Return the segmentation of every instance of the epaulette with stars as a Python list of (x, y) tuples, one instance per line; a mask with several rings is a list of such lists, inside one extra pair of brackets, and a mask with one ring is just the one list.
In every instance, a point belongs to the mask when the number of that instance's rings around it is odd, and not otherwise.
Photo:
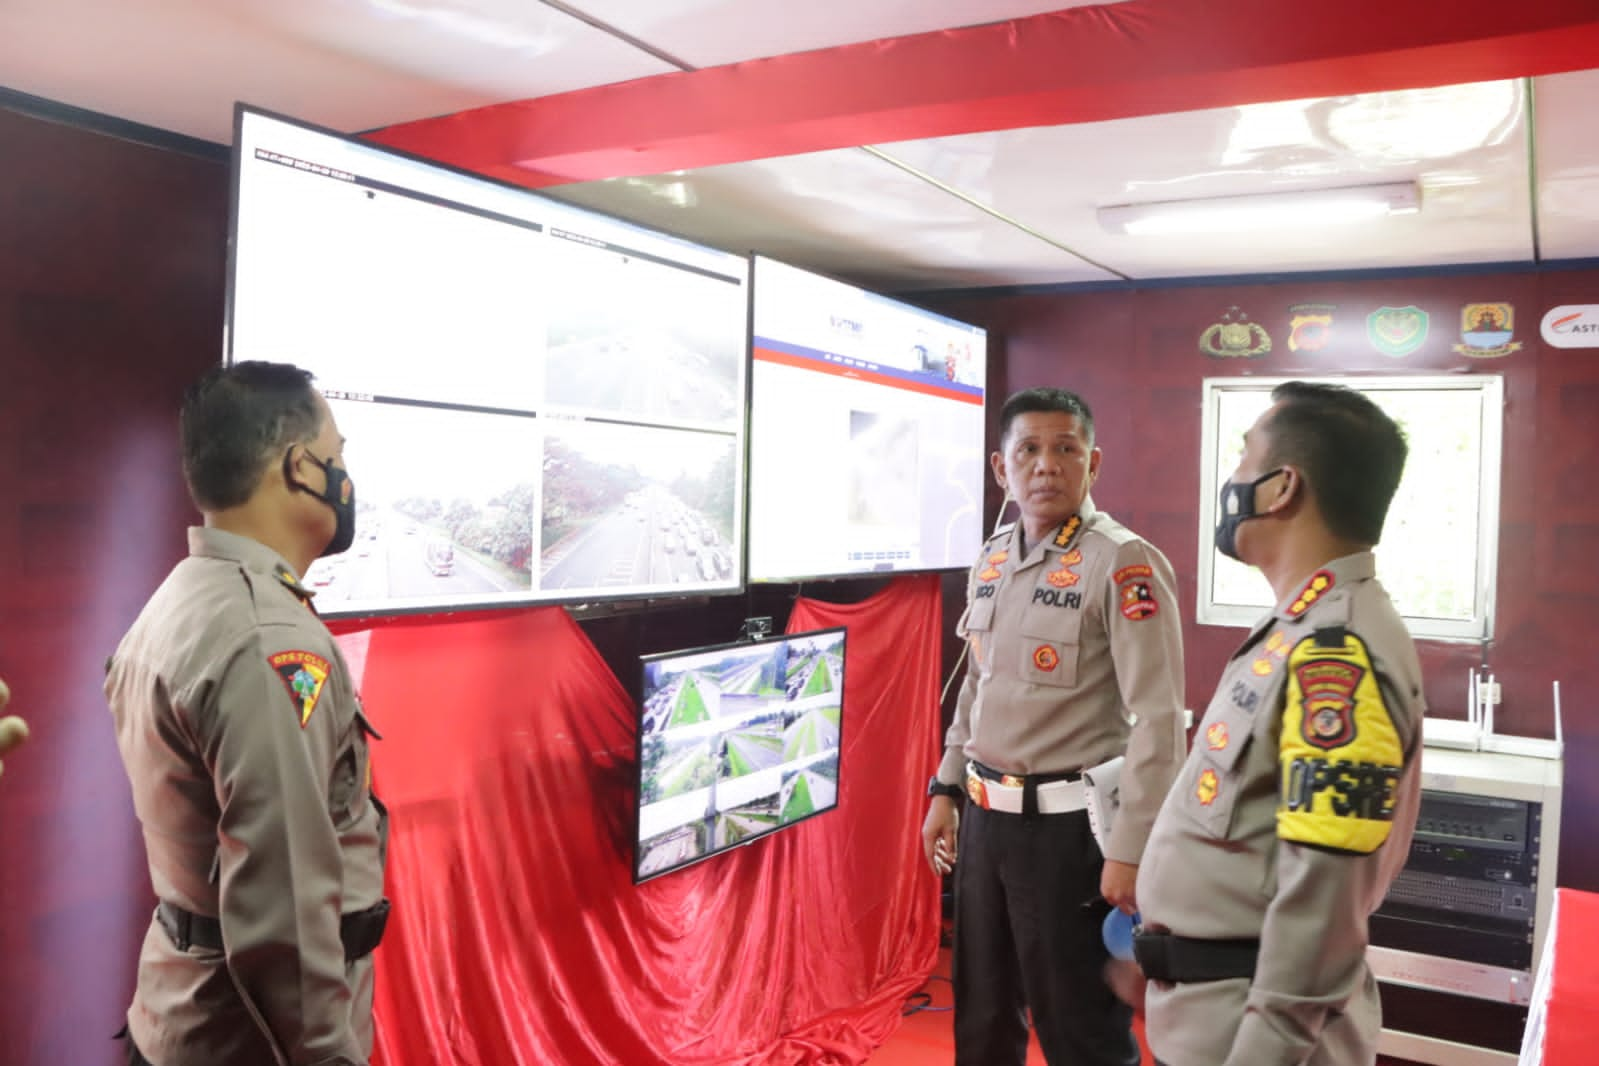
[(315, 595), (314, 591), (306, 588), (295, 574), (284, 565), (279, 564), (275, 569), (274, 576), (299, 599), (308, 607), (315, 609), (312, 605), (312, 599)]
[(1071, 543), (1073, 537), (1081, 526), (1082, 521), (1079, 515), (1074, 514), (1063, 524), (1053, 539), (1053, 544), (1057, 547), (1064, 548)]

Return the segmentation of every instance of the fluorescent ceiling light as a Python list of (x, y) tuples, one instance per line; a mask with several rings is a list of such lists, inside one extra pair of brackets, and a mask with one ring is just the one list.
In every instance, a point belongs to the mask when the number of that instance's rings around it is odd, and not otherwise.
[(1297, 229), (1312, 226), (1335, 225), (1419, 211), (1420, 202), (1415, 182), (1400, 182), (1329, 189), (1319, 189), (1111, 206), (1098, 209), (1099, 225), (1108, 231), (1137, 235), (1165, 235), (1232, 232), (1270, 228)]

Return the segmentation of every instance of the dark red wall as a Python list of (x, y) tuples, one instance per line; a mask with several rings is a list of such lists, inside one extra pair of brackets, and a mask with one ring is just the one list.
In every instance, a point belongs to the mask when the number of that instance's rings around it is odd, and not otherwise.
[(30, 719), (34, 740), (7, 760), (0, 786), (0, 1062), (9, 1066), (54, 1063), (108, 1064), (131, 984), (138, 935), (152, 906), (141, 843), (101, 691), (102, 665), (140, 605), (183, 550), (182, 531), (191, 515), (179, 474), (175, 415), (182, 388), (220, 356), (227, 215), (226, 163), (124, 141), (0, 109), (0, 457), (0, 671), (14, 689), (12, 709)]
[[(1496, 627), (1485, 661), (1503, 685), (1500, 731), (1552, 736), (1551, 680), (1560, 679), (1567, 750), (1560, 883), (1599, 890), (1599, 855), (1582, 845), (1599, 831), (1599, 716), (1590, 699), (1599, 681), (1599, 356), (1599, 349), (1555, 349), (1542, 344), (1537, 324), (1552, 305), (1599, 302), (1599, 270), (1567, 270), (1159, 287), (947, 297), (939, 309), (987, 327), (1001, 336), (990, 385), (995, 398), (1034, 385), (1056, 385), (1080, 391), (1094, 407), (1104, 465), (1095, 501), (1161, 546), (1179, 573), (1185, 615), (1192, 619), (1197, 573), (1202, 381), (1207, 377), (1448, 373), (1503, 375), (1506, 398)], [(1481, 646), (1424, 641), (1421, 647), (1432, 714), (1464, 717), (1468, 668), (1484, 660)], [(1454, 353), (1464, 303), (1509, 301), (1515, 310), (1514, 338), (1523, 348), (1503, 358), (1479, 359)], [(1185, 623), (1188, 703), (1201, 712), (1242, 630)], [(1378, 354), (1366, 340), (1366, 315), (1382, 305), (1427, 310), (1431, 327), (1423, 348), (1401, 360)], [(1259, 358), (1212, 358), (1200, 352), (1200, 335), (1234, 306), (1268, 329), (1272, 352)], [(1316, 353), (1288, 350), (1290, 307), (1308, 303), (1335, 305), (1332, 342)]]

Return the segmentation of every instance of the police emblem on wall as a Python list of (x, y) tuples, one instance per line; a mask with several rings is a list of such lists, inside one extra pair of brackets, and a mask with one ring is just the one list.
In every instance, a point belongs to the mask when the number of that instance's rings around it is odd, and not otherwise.
[(1392, 358), (1403, 358), (1420, 348), (1427, 338), (1429, 327), (1429, 315), (1412, 304), (1404, 307), (1380, 307), (1367, 317), (1367, 332), (1369, 341), (1378, 352)]
[(1272, 341), (1266, 330), (1257, 323), (1250, 321), (1247, 314), (1234, 305), (1221, 318), (1203, 331), (1199, 339), (1199, 347), (1202, 353), (1215, 358), (1258, 358), (1272, 351)]
[(1319, 749), (1328, 750), (1350, 744), (1355, 738), (1356, 730), (1354, 710), (1356, 689), (1365, 672), (1364, 668), (1342, 660), (1317, 659), (1294, 668), (1302, 696), (1301, 734), (1306, 743)]
[(1477, 303), (1465, 305), (1462, 310), (1461, 323), (1462, 343), (1452, 346), (1453, 352), (1476, 358), (1499, 358), (1521, 349), (1522, 343), (1513, 341), (1514, 311), (1510, 303)]
[(1313, 352), (1323, 350), (1332, 340), (1333, 315), (1337, 306), (1327, 304), (1302, 304), (1290, 306), (1290, 333), (1286, 344), (1291, 352)]

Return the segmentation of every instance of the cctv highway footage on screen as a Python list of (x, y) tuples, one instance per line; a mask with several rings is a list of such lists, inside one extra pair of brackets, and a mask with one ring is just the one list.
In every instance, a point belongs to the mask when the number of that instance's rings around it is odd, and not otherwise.
[(754, 265), (750, 441), (750, 580), (781, 581), (875, 572), (964, 568), (978, 552), (983, 532), (985, 331), (762, 257)]
[(359, 534), (351, 551), (317, 562), (306, 576), (324, 612), (351, 614), (511, 602), (565, 601), (735, 589), (741, 585), (748, 260), (246, 109), (240, 114), (229, 358), (290, 361), (312, 371), (335, 412), (356, 490)]
[(758, 643), (741, 643), (647, 657), (644, 662), (638, 761), (638, 815), (634, 879), (645, 880), (837, 807), (845, 663), (845, 630), (835, 629), (790, 635)]

